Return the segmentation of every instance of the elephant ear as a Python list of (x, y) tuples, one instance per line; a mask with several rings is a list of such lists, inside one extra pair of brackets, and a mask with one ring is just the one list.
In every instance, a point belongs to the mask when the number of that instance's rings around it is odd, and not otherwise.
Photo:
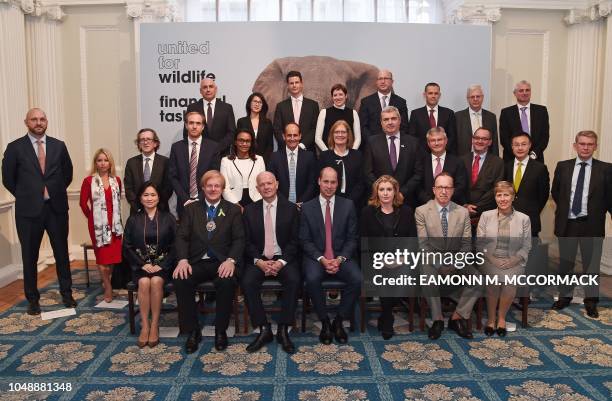
[(259, 92), (263, 94), (268, 104), (268, 119), (273, 120), (276, 105), (289, 95), (287, 94), (285, 78), (286, 72), (284, 72), (283, 59), (275, 59), (260, 73), (253, 85), (253, 92)]

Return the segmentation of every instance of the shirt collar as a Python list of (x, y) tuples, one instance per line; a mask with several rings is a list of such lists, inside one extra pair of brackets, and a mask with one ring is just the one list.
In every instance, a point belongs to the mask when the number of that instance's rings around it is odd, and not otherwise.
[(526, 107), (527, 107), (527, 110), (530, 110), (530, 102), (525, 105), (522, 105), (518, 103), (516, 104), (518, 108), (518, 109), (520, 113), (521, 108)]
[[(436, 200), (434, 200), (438, 213), (441, 213), (443, 206), (439, 204)], [(447, 213), (451, 210), (450, 209), (451, 202), (449, 202), (445, 207), (446, 207)]]
[(389, 138), (393, 136), (397, 138), (395, 139), (399, 139), (400, 135), (400, 132), (397, 132), (391, 135), (385, 134), (387, 138), (387, 141), (389, 141)]
[(426, 104), (427, 113), (429, 114), (429, 112), (432, 108), (437, 114), (438, 110), (439, 105), (433, 106), (435, 107), (430, 107), (430, 106)]
[[(522, 163), (523, 167), (526, 167), (528, 162), (530, 158), (528, 155), (524, 160), (520, 161)], [(519, 161), (515, 156), (514, 163), (515, 168), (518, 165)]]
[(273, 207), (277, 207), (278, 201), (278, 194), (275, 198), (275, 200), (273, 202), (269, 203), (264, 200), (263, 201), (264, 210), (266, 209), (268, 205), (272, 205)]
[(193, 144), (191, 143), (195, 141), (200, 147), (202, 140), (202, 135), (201, 135), (197, 138), (199, 139), (194, 140), (188, 136), (187, 139), (189, 147), (190, 149), (192, 145)]
[(286, 145), (286, 150), (288, 157), (292, 151), (296, 157), (297, 155), (299, 150), (299, 146), (294, 149), (296, 150), (290, 150)]
[[(322, 195), (319, 195), (319, 199), (321, 206), (325, 206), (327, 201)], [(335, 201), (335, 195), (331, 197), (330, 202), (330, 206), (334, 205)]]
[(482, 114), (482, 107), (481, 109), (477, 111), (473, 109), (470, 107), (469, 106), (469, 110), (471, 114), (474, 113), (480, 115)]
[[(39, 139), (33, 135), (29, 132), (28, 133), (28, 137), (29, 137), (32, 144), (36, 144), (36, 140), (37, 142)], [(42, 140), (43, 143), (46, 143), (46, 134), (42, 134), (44, 135), (40, 137), (40, 140)]]
[[(593, 157), (590, 158), (583, 161), (585, 162), (586, 162), (588, 166), (592, 166), (593, 158)], [(579, 166), (581, 162), (584, 162), (578, 157), (576, 157), (576, 160), (575, 165), (578, 166)]]
[(301, 102), (303, 102), (304, 97), (303, 94), (301, 94), (297, 97), (289, 96), (293, 99), (297, 100)]
[(437, 161), (437, 158), (439, 157), (441, 161), (444, 161), (445, 160), (446, 152), (446, 150), (442, 155), (438, 156), (434, 156), (436, 155), (432, 154), (431, 153), (432, 161)]
[(340, 110), (344, 110), (346, 108), (346, 104), (343, 105), (339, 107), (338, 107), (334, 105), (332, 106), (335, 108)]
[(214, 109), (216, 105), (216, 98), (215, 98), (210, 101), (210, 102), (205, 99), (203, 99), (204, 105), (206, 110), (207, 106), (208, 108), (208, 103), (211, 103), (211, 105)]
[[(221, 201), (220, 199), (219, 201), (218, 201), (214, 204), (212, 204), (212, 207), (213, 205), (216, 210), (219, 205)], [(207, 206), (207, 210), (211, 205), (207, 199), (205, 197), (205, 202)]]
[[(379, 91), (377, 91), (377, 93), (380, 100), (381, 98), (382, 100), (383, 96), (387, 96), (387, 100), (390, 100), (392, 94), (390, 91), (388, 94), (384, 94)], [(388, 102), (387, 104), (389, 104)]]
[(147, 156), (143, 153), (141, 153), (143, 161), (148, 157), (152, 163), (153, 159), (154, 160), (156, 154), (155, 150), (151, 155)]

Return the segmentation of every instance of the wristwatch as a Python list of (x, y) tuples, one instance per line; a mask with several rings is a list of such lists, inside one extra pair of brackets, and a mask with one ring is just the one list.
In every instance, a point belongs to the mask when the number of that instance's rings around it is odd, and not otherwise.
[(236, 262), (233, 258), (229, 257), (225, 260), (230, 262), (232, 262), (230, 263), (236, 264)]
[(338, 258), (342, 264), (343, 263), (348, 259), (346, 257), (342, 256), (338, 256), (337, 260)]

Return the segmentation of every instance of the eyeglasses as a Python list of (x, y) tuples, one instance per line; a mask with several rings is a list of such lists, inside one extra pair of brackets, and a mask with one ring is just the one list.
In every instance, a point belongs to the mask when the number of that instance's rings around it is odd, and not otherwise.
[(435, 190), (442, 191), (450, 191), (454, 189), (454, 187), (446, 186), (435, 186), (433, 187)]
[(155, 141), (155, 139), (149, 138), (142, 138), (137, 142), (142, 143), (156, 142)]
[(473, 136), (473, 138), (475, 141), (479, 141), (484, 142), (491, 140), (491, 138), (487, 137)]
[(254, 104), (263, 104), (263, 102), (259, 100), (252, 100), (251, 103)]
[(392, 81), (392, 78), (390, 77), (378, 77), (377, 80), (380, 81)]
[(244, 144), (250, 144), (251, 142), (251, 140), (249, 139), (237, 139), (236, 142)]

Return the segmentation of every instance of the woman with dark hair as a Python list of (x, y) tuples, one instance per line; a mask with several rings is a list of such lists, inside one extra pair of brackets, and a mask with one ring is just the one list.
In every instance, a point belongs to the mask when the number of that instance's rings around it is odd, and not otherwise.
[(258, 92), (254, 92), (248, 98), (246, 104), (246, 116), (237, 120), (237, 129), (247, 129), (251, 131), (255, 134), (257, 145), (257, 153), (262, 156), (267, 165), (270, 156), (273, 150), (273, 124), (267, 117), (268, 105), (263, 95)]
[(342, 84), (335, 84), (331, 89), (331, 93), (333, 105), (320, 111), (317, 122), (315, 134), (315, 142), (320, 151), (324, 151), (328, 149), (328, 137), (331, 132), (331, 127), (339, 120), (345, 120), (351, 128), (354, 134), (354, 141), (351, 146), (354, 149), (359, 149), (361, 142), (361, 130), (359, 117), (356, 111), (346, 106), (348, 92), (346, 86)]
[[(146, 181), (140, 188), (137, 196), (142, 208), (139, 212), (129, 217), (125, 227), (123, 246), (123, 254), (132, 271), (132, 280), (138, 283), (138, 298), (141, 320), (141, 331), (136, 344), (142, 349), (147, 344), (151, 347), (155, 347), (159, 342), (159, 320), (163, 295), (163, 286), (171, 277), (175, 262), (174, 244), (176, 228), (175, 218), (168, 212), (158, 208), (160, 200), (160, 191), (158, 186), (151, 181)], [(151, 322), (148, 321), (151, 314)]]
[(223, 198), (232, 203), (238, 204), (243, 207), (262, 198), (257, 190), (256, 185), (256, 178), (259, 173), (265, 171), (265, 164), (262, 157), (256, 154), (256, 146), (255, 137), (254, 132), (246, 128), (237, 129), (234, 139), (235, 154), (231, 154), (222, 158), (221, 162), (220, 171), (226, 181), (226, 185), (223, 192)]
[[(383, 175), (374, 182), (368, 204), (362, 211), (360, 222), (361, 226), (361, 236), (373, 238), (382, 237), (417, 237), (417, 232), (414, 211), (407, 205), (403, 204), (404, 200), (400, 190), (398, 181), (394, 177), (387, 175)], [(385, 341), (393, 336), (393, 308), (399, 298), (380, 297), (382, 312), (378, 320), (378, 328)]]

